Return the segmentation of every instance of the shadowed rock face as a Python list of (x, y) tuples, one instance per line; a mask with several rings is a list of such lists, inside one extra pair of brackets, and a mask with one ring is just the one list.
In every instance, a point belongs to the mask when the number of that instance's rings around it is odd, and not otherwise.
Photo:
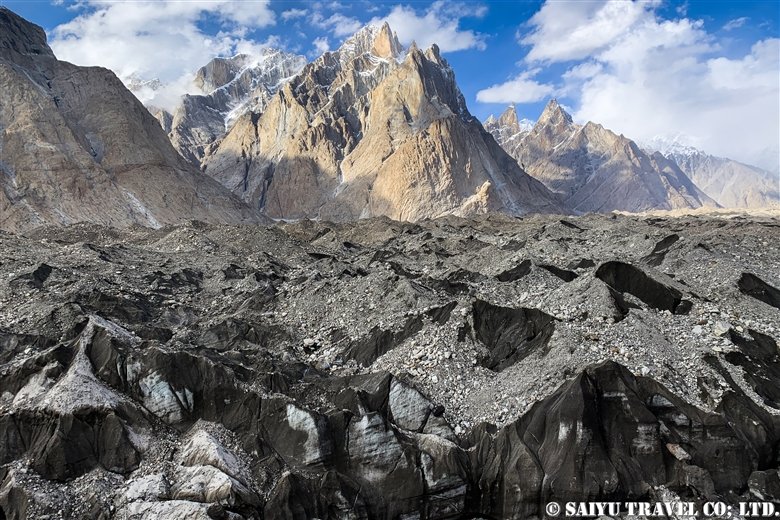
[(479, 300), (474, 303), (473, 309), (474, 319), (474, 328), (477, 339), (483, 343), (490, 352), (489, 357), (482, 362), (483, 366), (492, 370), (499, 371), (519, 361), (537, 349), (544, 351), (554, 330), (554, 318), (536, 309), (517, 309), (495, 306), (483, 301)]
[[(20, 404), (31, 379), (54, 383), (46, 397), (29, 395), (31, 402), (0, 418), (0, 432), (4, 439), (0, 460), (8, 462), (27, 455), (32, 468), (45, 479), (70, 480), (99, 467), (128, 476), (146, 455), (135, 437), (158, 421), (187, 433), (191, 446), (173, 477), (172, 497), (210, 504), (225, 495), (227, 509), (249, 516), (287, 511), (291, 518), (352, 510), (357, 488), (366, 517), (393, 518), (405, 512), (425, 512), (429, 518), (445, 518), (453, 514), (485, 514), (500, 518), (519, 518), (540, 513), (540, 504), (552, 501), (647, 497), (652, 487), (662, 484), (684, 490), (696, 474), (709, 484), (699, 492), (720, 492), (742, 489), (761, 462), (759, 447), (744, 442), (740, 418), (696, 410), (650, 379), (637, 378), (615, 362), (590, 367), (505, 428), (473, 431), (470, 441), (458, 443), (451, 427), (430, 400), (405, 382), (385, 373), (327, 381), (317, 374), (308, 383), (330, 395), (337, 406), (324, 414), (284, 397), (264, 397), (273, 387), (261, 382), (257, 391), (244, 391), (241, 384), (260, 381), (256, 372), (216, 364), (201, 354), (171, 353), (137, 343), (132, 335), (111, 323), (95, 318), (73, 342), (41, 354), (25, 378), (19, 373), (4, 379), (2, 391), (15, 394)], [(235, 434), (241, 453), (253, 453), (258, 459), (250, 474), (243, 475), (236, 454), (198, 427), (196, 420), (217, 424)], [(277, 468), (288, 468), (268, 489), (253, 491), (250, 483)], [(758, 427), (776, 444), (773, 422), (767, 415)], [(475, 303), (475, 314), (504, 313), (511, 311)], [(189, 479), (203, 479), (202, 495), (193, 495)], [(527, 323), (505, 329), (517, 335)], [(3, 486), (6, 493), (15, 485), (7, 476)], [(2, 506), (9, 510), (19, 505), (6, 500)], [(476, 317), (478, 336), (484, 319)]]
[[(745, 446), (740, 439), (749, 425), (741, 421), (732, 424), (723, 415), (704, 413), (680, 401), (667, 390), (648, 379), (634, 377), (622, 367), (611, 362), (587, 369), (572, 381), (564, 385), (515, 423), (491, 434), (482, 432), (476, 436), (478, 444), (474, 463), (479, 472), (477, 500), (483, 511), (499, 518), (521, 518), (542, 513), (539, 506), (549, 501), (589, 501), (611, 497), (646, 497), (651, 487), (662, 483), (674, 489), (684, 489), (700, 472), (706, 484), (698, 490), (717, 492), (744, 487), (751, 472), (758, 466), (760, 446)], [(777, 423), (767, 413), (758, 427), (773, 435)]]
[(753, 274), (749, 273), (743, 273), (738, 283), (741, 292), (776, 308), (780, 308), (780, 291)]
[(378, 327), (372, 328), (367, 335), (350, 345), (344, 352), (344, 356), (348, 359), (352, 359), (364, 366), (370, 366), (375, 360), (417, 333), (424, 327), (425, 317), (437, 324), (444, 324), (449, 320), (451, 312), (458, 302), (453, 302), (446, 305), (430, 309), (423, 315), (414, 316), (408, 319), (398, 331), (384, 330)]
[(666, 237), (657, 243), (650, 254), (646, 258), (647, 264), (656, 267), (661, 265), (666, 255), (669, 251), (679, 240), (679, 235), (673, 234)]
[(499, 273), (496, 277), (499, 281), (506, 282), (510, 282), (518, 280), (522, 278), (530, 273), (532, 264), (530, 260), (524, 260), (516, 266)]
[(691, 305), (689, 301), (682, 299), (682, 294), (678, 289), (664, 284), (652, 277), (646, 272), (632, 265), (615, 261), (602, 264), (596, 271), (596, 276), (618, 292), (631, 294), (653, 307), (660, 310), (667, 310), (673, 313), (684, 314), (690, 311)]
[(746, 338), (731, 330), (729, 334), (730, 338), (739, 348), (739, 352), (730, 352), (726, 354), (726, 360), (733, 365), (742, 368), (746, 380), (757, 394), (764, 400), (764, 404), (776, 409), (780, 409), (780, 363), (778, 346), (773, 338), (753, 330), (749, 331), (751, 338)]

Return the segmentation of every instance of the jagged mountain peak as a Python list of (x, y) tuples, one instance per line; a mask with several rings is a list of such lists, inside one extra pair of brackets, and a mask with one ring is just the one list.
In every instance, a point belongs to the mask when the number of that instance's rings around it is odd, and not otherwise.
[(404, 52), (389, 24), (366, 26), (347, 39), (338, 50), (327, 52), (306, 67), (276, 94), (259, 118), (242, 117), (215, 150), (204, 161), (204, 171), (273, 219), (318, 218), (341, 221), (382, 215), (403, 220), (415, 220), (449, 214), (466, 214), (500, 211), (519, 214), (531, 211), (563, 211), (556, 197), (522, 171), (487, 135), (468, 111), (454, 73), (435, 44), (423, 51), (415, 45)]
[(277, 48), (267, 47), (253, 54), (240, 53), (231, 57), (218, 57), (211, 60), (196, 72), (194, 83), (201, 93), (185, 95), (174, 111), (168, 114), (150, 109), (157, 117), (177, 150), (194, 165), (200, 167), (204, 157), (212, 146), (220, 140), (239, 118), (246, 114), (252, 117), (263, 112), (275, 92), (300, 72), (307, 64), (306, 58)]
[(369, 24), (360, 29), (346, 40), (335, 52), (339, 57), (341, 64), (345, 65), (355, 58), (367, 54), (383, 59), (401, 59), (404, 50), (395, 34), (387, 22), (380, 24)]
[(196, 87), (205, 93), (210, 92), (226, 84), (237, 76), (240, 70), (245, 66), (247, 55), (241, 54), (231, 57), (215, 57), (202, 67), (196, 72), (194, 82)]
[(657, 135), (647, 141), (640, 143), (643, 148), (650, 151), (656, 151), (661, 153), (666, 156), (672, 155), (689, 157), (699, 155), (706, 155), (704, 152), (689, 144), (689, 137), (679, 134), (670, 136), (666, 135)]
[[(254, 78), (254, 83), (266, 82), (273, 80), (279, 81), (298, 72), (306, 63), (305, 57), (274, 48), (264, 48), (257, 54), (240, 54), (230, 57), (216, 57), (197, 71), (194, 80), (195, 86), (205, 94), (209, 94), (234, 82), (242, 80), (242, 76), (246, 75), (244, 81), (250, 84)], [(258, 85), (247, 84), (244, 90), (253, 88)]]
[(555, 126), (562, 125), (569, 126), (573, 124), (573, 120), (570, 114), (568, 114), (558, 102), (554, 97), (548, 102), (536, 123), (539, 125), (551, 125)]
[(500, 114), (498, 118), (492, 114), (484, 121), (485, 128), (492, 133), (497, 133), (501, 134), (498, 142), (503, 142), (509, 139), (517, 139), (534, 128), (535, 122), (525, 118), (520, 118), (517, 113), (516, 106), (512, 103)]
[(381, 27), (373, 42), (372, 53), (377, 56), (388, 59), (397, 57), (402, 51), (402, 47), (396, 35), (391, 29), (388, 23), (386, 21)]
[(501, 115), (496, 122), (501, 125), (506, 126), (513, 128), (519, 128), (519, 122), (515, 106), (514, 104), (510, 104), (507, 108)]

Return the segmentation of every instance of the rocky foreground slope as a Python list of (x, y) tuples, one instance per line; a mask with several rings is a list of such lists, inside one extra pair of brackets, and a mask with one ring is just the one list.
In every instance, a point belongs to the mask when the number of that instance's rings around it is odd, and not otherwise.
[(24, 20), (7, 9), (0, 7), (0, 230), (24, 230), (45, 224), (68, 224), (85, 221), (115, 226), (141, 225), (155, 227), (194, 218), (213, 222), (236, 223), (258, 221), (257, 214), (216, 182), (200, 173), (180, 157), (171, 145), (159, 124), (111, 71), (96, 67), (80, 67), (57, 60), (47, 44), (44, 30)]
[(26, 236), (0, 233), (0, 518), (50, 518), (539, 518), (547, 501), (610, 499), (777, 500), (780, 396), (777, 338), (780, 333), (780, 222), (776, 218), (676, 219), (605, 216), (515, 219), (493, 216), (472, 220), (449, 218), (409, 225), (376, 218), (349, 225), (305, 222), (271, 228), (194, 225), (122, 232), (95, 226), (40, 229)]

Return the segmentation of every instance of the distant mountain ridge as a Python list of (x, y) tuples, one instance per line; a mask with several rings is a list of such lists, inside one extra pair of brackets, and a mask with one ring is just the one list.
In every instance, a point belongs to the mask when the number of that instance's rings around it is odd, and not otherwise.
[(657, 138), (642, 145), (645, 149), (659, 152), (676, 163), (696, 185), (722, 206), (732, 208), (755, 208), (780, 207), (780, 174), (774, 173), (727, 158), (714, 156), (690, 146), (684, 145), (675, 140)]
[(633, 141), (592, 122), (582, 125), (577, 125), (556, 100), (550, 100), (536, 123), (530, 128), (518, 121), (514, 107), (509, 107), (500, 118), (486, 121), (486, 127), (507, 152), (531, 175), (561, 197), (568, 208), (578, 213), (620, 211), (638, 212), (653, 209), (693, 209), (705, 206), (717, 207), (717, 203), (694, 184), (676, 164), (659, 153), (648, 154)]

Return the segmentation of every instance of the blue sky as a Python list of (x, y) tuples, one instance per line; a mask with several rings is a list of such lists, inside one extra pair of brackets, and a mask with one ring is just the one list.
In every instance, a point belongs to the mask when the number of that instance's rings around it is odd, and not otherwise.
[(780, 3), (776, 0), (730, 2), (722, 1), (617, 1), (479, 2), (407, 2), (329, 1), (319, 2), (243, 0), (109, 2), (104, 0), (58, 1), (0, 0), (2, 4), (46, 29), (57, 56), (79, 64), (108, 66), (125, 79), (131, 74), (177, 84), (212, 57), (272, 45), (313, 58), (326, 48), (333, 49), (363, 23), (387, 19), (406, 45), (413, 39), (422, 47), (436, 42), (452, 65), (471, 112), (482, 120), (515, 101), (519, 115), (535, 120), (550, 97), (557, 97), (579, 121), (593, 120), (641, 141), (663, 134), (714, 153), (776, 169), (780, 120), (780, 44)]

